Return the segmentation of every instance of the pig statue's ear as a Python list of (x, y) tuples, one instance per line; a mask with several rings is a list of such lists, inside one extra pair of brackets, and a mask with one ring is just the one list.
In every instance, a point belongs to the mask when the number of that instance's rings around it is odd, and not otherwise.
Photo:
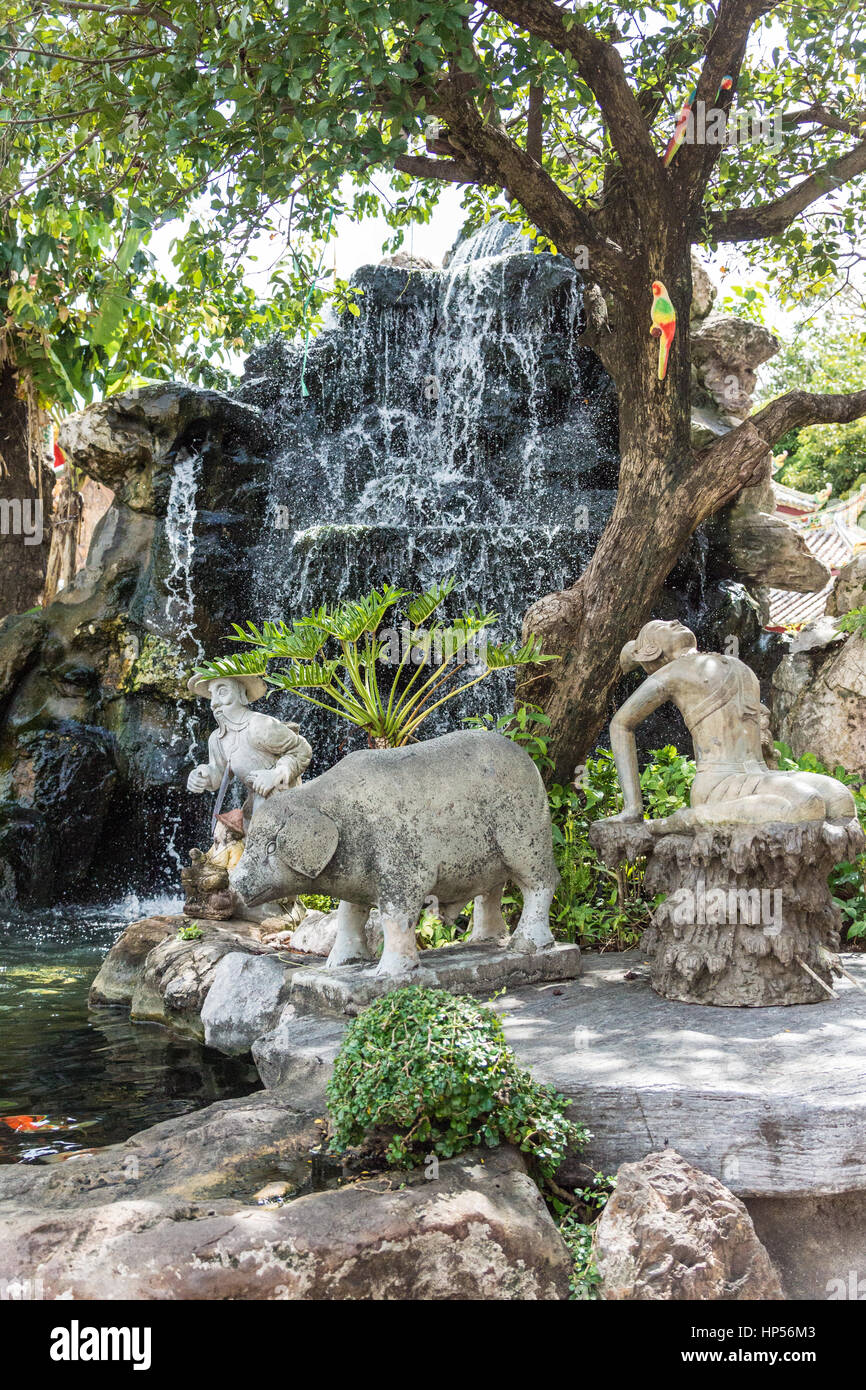
[(339, 829), (335, 822), (322, 812), (310, 807), (291, 813), (276, 835), (277, 852), (290, 868), (312, 879), (320, 874), (333, 857), (339, 841)]

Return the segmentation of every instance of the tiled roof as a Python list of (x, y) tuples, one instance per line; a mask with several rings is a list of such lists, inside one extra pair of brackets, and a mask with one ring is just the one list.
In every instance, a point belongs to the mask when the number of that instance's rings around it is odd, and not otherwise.
[(804, 512), (813, 513), (819, 510), (825, 498), (820, 494), (815, 495), (805, 493), (775, 481), (773, 485), (778, 506), (788, 506)]
[(781, 589), (768, 589), (769, 616), (766, 626), (772, 629), (808, 625), (822, 615), (839, 570), (853, 558), (854, 554), (866, 549), (866, 529), (847, 523), (838, 513), (851, 512), (848, 502), (838, 506), (826, 509), (821, 515), (829, 523), (820, 529), (799, 528), (811, 552), (832, 571), (832, 578), (822, 590), (816, 593), (804, 594)]

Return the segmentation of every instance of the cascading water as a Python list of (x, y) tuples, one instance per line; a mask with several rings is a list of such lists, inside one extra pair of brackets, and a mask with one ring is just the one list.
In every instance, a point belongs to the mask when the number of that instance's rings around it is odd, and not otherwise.
[[(589, 558), (612, 507), (616, 480), (616, 429), (613, 396), (594, 356), (577, 346), (582, 289), (573, 265), (562, 257), (528, 252), (510, 228), (495, 223), (459, 246), (446, 271), (383, 266), (359, 270), (355, 281), (363, 291), (361, 316), (322, 333), (312, 346), (306, 368), (307, 398), (300, 394), (300, 353), (292, 347), (270, 348), (249, 364), (245, 392), (255, 400), (261, 365), (283, 387), (275, 418), (285, 446), (271, 473), (265, 532), (251, 559), (250, 615), (257, 620), (299, 616), (325, 603), (360, 594), (387, 581), (413, 590), (452, 574), (457, 582), (446, 613), (476, 605), (499, 614), (497, 640), (517, 638), (524, 610), (540, 595), (574, 581)], [(469, 713), (507, 707), (510, 678), (497, 674), (425, 728), (428, 734), (441, 731)], [(357, 743), (308, 706), (286, 705), (313, 733), (323, 764)]]
[[(197, 634), (193, 570), (198, 493), (202, 462), (199, 453), (193, 452), (179, 455), (172, 474), (165, 520), (165, 536), (171, 565), (165, 579), (166, 598), (164, 611), (166, 635), (182, 651), (184, 660), (198, 665), (204, 658), (204, 649)], [(170, 743), (172, 754), (192, 764), (195, 760), (200, 727), (194, 709), (187, 700), (176, 701), (176, 720)], [(183, 820), (179, 809), (169, 806), (164, 831), (169, 877), (174, 878), (186, 861), (177, 845)]]

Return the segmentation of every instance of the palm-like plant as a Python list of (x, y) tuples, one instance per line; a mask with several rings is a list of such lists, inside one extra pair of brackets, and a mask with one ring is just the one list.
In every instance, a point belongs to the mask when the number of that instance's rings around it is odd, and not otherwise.
[[(525, 645), (484, 643), (479, 652), (477, 637), (497, 620), (498, 614), (469, 610), (447, 624), (431, 619), (454, 588), (451, 577), (417, 595), (387, 584), (360, 598), (321, 608), (292, 622), (236, 625), (230, 639), (251, 649), (200, 666), (195, 673), (205, 678), (257, 673), (273, 688), (290, 692), (364, 729), (373, 746), (399, 747), (413, 740), (420, 725), (434, 710), (495, 671), (559, 659), (543, 654), (540, 640), (532, 637)], [(388, 615), (396, 629), (393, 612), (402, 603), (404, 640), (392, 679), (380, 686), (379, 672), (390, 644), (382, 639), (381, 628)], [(428, 674), (423, 663), (412, 663), (411, 654), (423, 638), (424, 649), (441, 651), (441, 659)], [(288, 663), (281, 669), (269, 670), (270, 661)], [(416, 669), (405, 678), (410, 664)]]

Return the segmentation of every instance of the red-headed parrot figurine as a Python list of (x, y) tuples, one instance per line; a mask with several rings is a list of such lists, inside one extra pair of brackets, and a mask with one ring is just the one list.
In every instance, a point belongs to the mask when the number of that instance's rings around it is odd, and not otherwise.
[(652, 286), (653, 300), (650, 332), (651, 336), (660, 338), (659, 349), (658, 380), (664, 380), (666, 375), (670, 349), (676, 330), (676, 313), (664, 284), (659, 281), (653, 281)]
[[(696, 100), (697, 89), (693, 88), (689, 94), (680, 111), (672, 137), (668, 144), (663, 159), (663, 167), (668, 167), (679, 149), (684, 142), (688, 126), (688, 119)], [(733, 86), (733, 77), (725, 76), (720, 85), (716, 100), (718, 101), (724, 91), (730, 90)]]

